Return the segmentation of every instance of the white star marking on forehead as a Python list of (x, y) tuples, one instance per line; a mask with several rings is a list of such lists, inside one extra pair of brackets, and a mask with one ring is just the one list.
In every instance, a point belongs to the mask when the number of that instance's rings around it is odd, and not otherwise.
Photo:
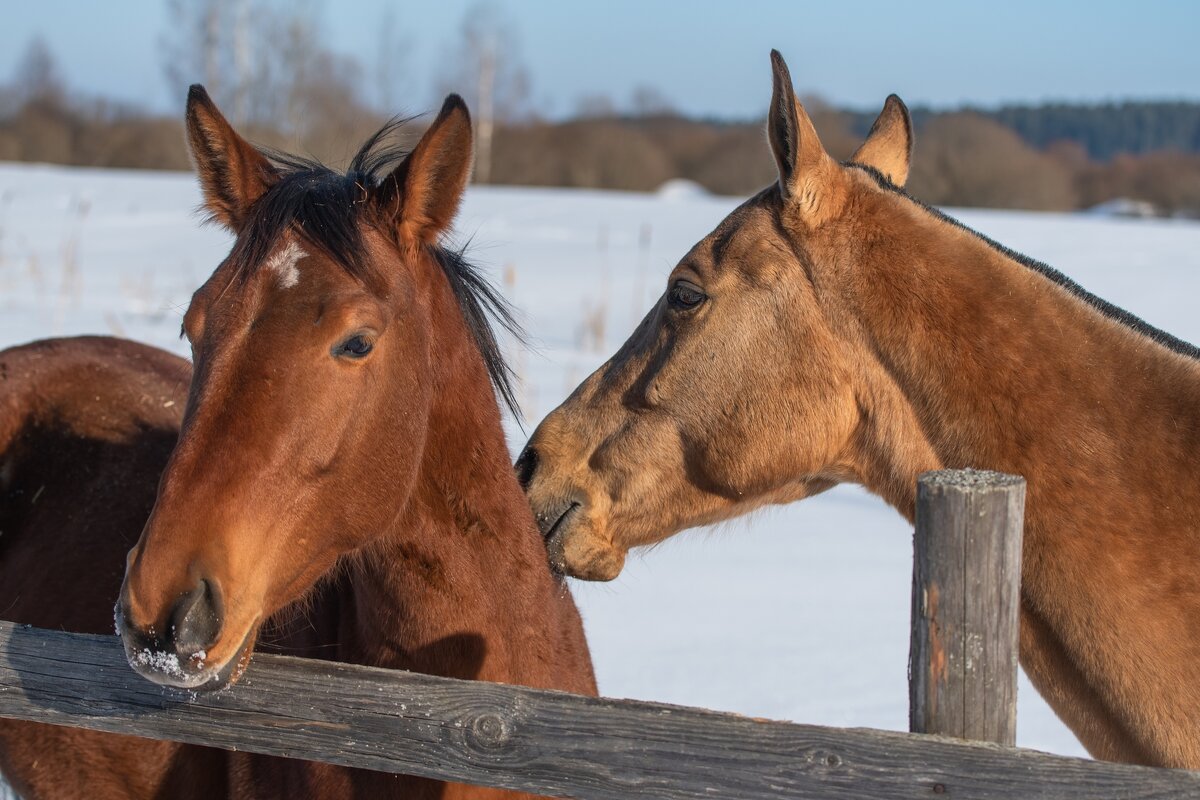
[(269, 258), (264, 267), (269, 271), (276, 273), (280, 288), (291, 288), (299, 282), (300, 273), (297, 265), (299, 260), (309, 255), (293, 241), (288, 241), (286, 245)]

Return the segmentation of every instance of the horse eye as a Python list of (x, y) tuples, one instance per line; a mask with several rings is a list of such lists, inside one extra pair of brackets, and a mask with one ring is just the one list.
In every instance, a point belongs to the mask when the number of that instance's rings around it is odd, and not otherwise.
[(359, 359), (364, 357), (371, 352), (374, 344), (365, 336), (360, 334), (351, 337), (335, 347), (333, 353), (334, 357), (344, 357), (354, 359)]
[(707, 297), (701, 289), (688, 281), (679, 280), (672, 285), (667, 296), (670, 306), (679, 310), (690, 310), (700, 305)]

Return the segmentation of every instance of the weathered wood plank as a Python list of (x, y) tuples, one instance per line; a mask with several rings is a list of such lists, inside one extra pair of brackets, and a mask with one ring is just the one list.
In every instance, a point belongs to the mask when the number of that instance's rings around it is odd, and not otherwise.
[(1015, 744), (1018, 653), (1019, 594), (1025, 486), (1024, 478), (993, 472), (969, 470), (947, 470), (923, 474), (918, 482), (914, 560), (910, 669), (910, 731), (1011, 745)]
[(948, 796), (983, 800), (1021, 798), (1156, 798), (1200, 796), (1200, 773), (1107, 764), (935, 737), (867, 730), (843, 730), (765, 721), (669, 705), (604, 699), (261, 654), (237, 686), (227, 691), (194, 696), (153, 686), (127, 667), (117, 638), (36, 630), (0, 622), (0, 716), (125, 733), (564, 796), (610, 800), (633, 798), (854, 798), (866, 800)]

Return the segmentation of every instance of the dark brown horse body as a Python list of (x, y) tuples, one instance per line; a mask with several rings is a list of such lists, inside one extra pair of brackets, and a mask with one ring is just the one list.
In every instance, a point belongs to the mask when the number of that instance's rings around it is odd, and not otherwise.
[[(158, 683), (208, 689), (237, 680), (257, 640), (283, 653), (594, 694), (594, 680), (579, 618), (566, 587), (546, 566), (544, 547), (510, 466), (492, 379), (504, 390), (502, 366), (484, 313), (489, 291), (461, 258), (436, 243), (457, 210), (471, 159), (469, 119), (454, 97), (410, 156), (390, 158), (371, 142), (345, 177), (308, 163), (268, 161), (235, 134), (200, 90), (189, 99), (189, 135), (209, 210), (239, 235), (233, 253), (194, 298), (184, 322), (197, 367), (155, 349), (109, 338), (42, 342), (0, 353), (0, 617), (47, 627), (100, 633), (112, 631), (114, 605), (132, 667)], [(0, 767), (24, 798), (312, 797), (508, 797), (510, 793), (330, 766), (0, 720)]]
[(1047, 266), (1023, 259), (912, 200), (902, 192), (911, 150), (911, 127), (902, 104), (892, 98), (851, 163), (837, 164), (825, 153), (776, 53), (774, 94), (767, 128), (780, 180), (739, 207), (674, 267), (664, 296), (622, 348), (539, 426), (517, 466), (554, 557), (567, 572), (604, 580), (619, 573), (629, 547), (655, 543), (685, 528), (732, 517), (764, 504), (797, 501), (843, 481), (861, 483), (912, 519), (917, 476), (925, 470), (972, 466), (1022, 474), (1029, 480), (1021, 602), (1021, 662), (1037, 689), (1098, 758), (1200, 769), (1200, 485), (1195, 478), (1200, 441), (1200, 352), (1082, 291)]

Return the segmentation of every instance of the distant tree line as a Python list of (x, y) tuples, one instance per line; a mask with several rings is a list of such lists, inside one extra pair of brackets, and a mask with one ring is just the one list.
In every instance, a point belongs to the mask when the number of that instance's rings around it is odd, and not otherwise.
[(1061, 141), (1077, 142), (1092, 159), (1107, 160), (1122, 154), (1142, 154), (1159, 151), (1200, 152), (1200, 104), (1185, 102), (1124, 102), (1093, 105), (1078, 105), (1055, 103), (1036, 106), (1007, 106), (985, 114), (1015, 131), (1026, 141), (1038, 148), (1044, 148)]
[[(516, 32), (496, 8), (485, 3), (468, 9), (457, 40), (448, 44), (439, 91), (457, 91), (467, 98), (477, 124), (477, 182), (651, 191), (673, 178), (687, 178), (717, 194), (746, 195), (775, 179), (760, 121), (729, 122), (688, 118), (674, 111), (668, 98), (650, 86), (639, 87), (624, 107), (605, 95), (581, 97), (571, 119), (551, 122), (537, 115)], [(1117, 198), (1147, 201), (1164, 214), (1200, 216), (1200, 102), (1127, 102), (1092, 105), (1052, 104), (952, 111), (913, 109), (917, 137), (909, 189), (914, 196), (937, 205), (1064, 210), (1086, 208)], [(187, 84), (202, 81), (233, 122), (260, 144), (308, 153), (337, 164), (402, 104), (404, 40), (390, 12), (378, 22), (378, 52), (348, 57), (331, 51), (319, 40), (315, 0), (165, 0), (173, 23), (161, 42), (165, 77), (182, 102)], [(0, 86), (0, 160), (127, 168), (188, 169), (180, 117), (152, 115), (137, 108), (75, 94), (66, 85), (46, 44), (32, 40), (9, 83)], [(874, 113), (840, 110), (814, 97), (805, 101), (827, 149), (837, 158), (848, 158), (870, 126)]]

